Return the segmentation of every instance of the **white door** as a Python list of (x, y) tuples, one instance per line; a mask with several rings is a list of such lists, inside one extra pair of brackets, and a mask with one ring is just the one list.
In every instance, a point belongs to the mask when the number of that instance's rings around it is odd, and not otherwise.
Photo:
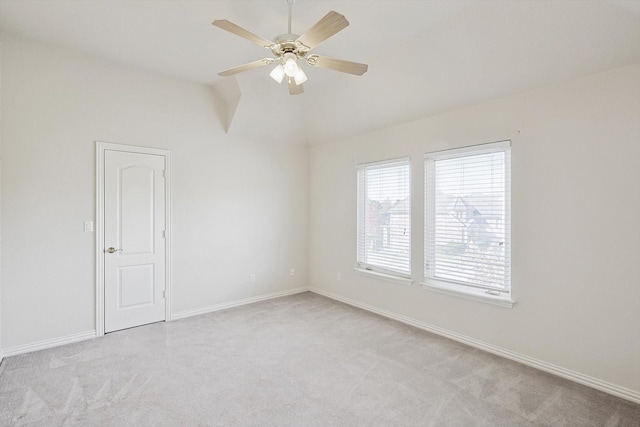
[(160, 155), (104, 150), (104, 317), (105, 333), (113, 331), (165, 320), (165, 244), (165, 157)]

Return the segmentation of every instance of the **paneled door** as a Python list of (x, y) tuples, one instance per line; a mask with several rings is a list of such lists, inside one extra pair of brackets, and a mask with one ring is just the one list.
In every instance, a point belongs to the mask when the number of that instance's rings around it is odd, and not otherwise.
[(165, 320), (165, 270), (166, 254), (165, 223), (165, 157), (160, 155), (112, 150), (104, 150), (104, 250), (104, 331), (109, 332)]

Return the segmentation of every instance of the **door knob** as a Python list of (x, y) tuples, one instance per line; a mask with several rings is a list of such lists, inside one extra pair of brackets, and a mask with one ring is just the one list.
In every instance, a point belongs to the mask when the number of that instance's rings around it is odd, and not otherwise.
[(120, 251), (124, 251), (121, 249), (116, 249), (113, 247), (109, 247), (106, 251), (109, 253), (114, 253)]

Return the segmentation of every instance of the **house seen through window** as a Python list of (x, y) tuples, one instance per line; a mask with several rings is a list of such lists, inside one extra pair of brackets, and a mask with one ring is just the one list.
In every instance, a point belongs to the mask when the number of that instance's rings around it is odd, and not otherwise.
[(408, 277), (411, 273), (410, 264), (411, 225), (410, 212), (410, 175), (409, 158), (389, 161), (358, 165), (358, 213), (357, 236), (357, 262), (359, 267), (378, 272)]
[(462, 292), (479, 293), (500, 298), (508, 298), (511, 291), (510, 282), (510, 141), (426, 154), (425, 159), (425, 276), (427, 285), (448, 287)]

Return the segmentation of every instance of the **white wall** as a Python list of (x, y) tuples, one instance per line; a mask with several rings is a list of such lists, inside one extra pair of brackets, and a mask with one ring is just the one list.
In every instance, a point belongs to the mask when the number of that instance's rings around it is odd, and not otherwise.
[[(319, 290), (394, 313), (631, 390), (640, 395), (640, 65), (634, 65), (512, 97), (315, 147), (310, 150), (310, 284)], [(421, 290), (423, 249), (423, 156), (425, 152), (507, 139), (512, 139), (512, 282), (517, 305), (510, 309)], [(356, 163), (411, 156), (413, 233), (412, 244), (414, 285), (410, 288), (353, 274), (356, 246)], [(342, 281), (335, 280), (337, 272), (342, 273)]]
[[(4, 36), (2, 48), (2, 220), (2, 347), (8, 348), (95, 330), (95, 233), (83, 233), (83, 221), (95, 219), (95, 140), (162, 148), (172, 150), (172, 196), (173, 256), (172, 277), (173, 313), (177, 313), (307, 285), (308, 151), (306, 147), (237, 139), (222, 132), (214, 93), (209, 87), (129, 68), (51, 46)], [(248, 284), (249, 273), (256, 273), (257, 283)], [(296, 268), (296, 276), (288, 275), (291, 267)]]
[(1, 229), (2, 221), (1, 222), (2, 214), (2, 187), (1, 183), (2, 171), (2, 41), (0, 38), (0, 361), (1, 363), (3, 358), (2, 343), (2, 255), (1, 257), (2, 249), (2, 227)]

